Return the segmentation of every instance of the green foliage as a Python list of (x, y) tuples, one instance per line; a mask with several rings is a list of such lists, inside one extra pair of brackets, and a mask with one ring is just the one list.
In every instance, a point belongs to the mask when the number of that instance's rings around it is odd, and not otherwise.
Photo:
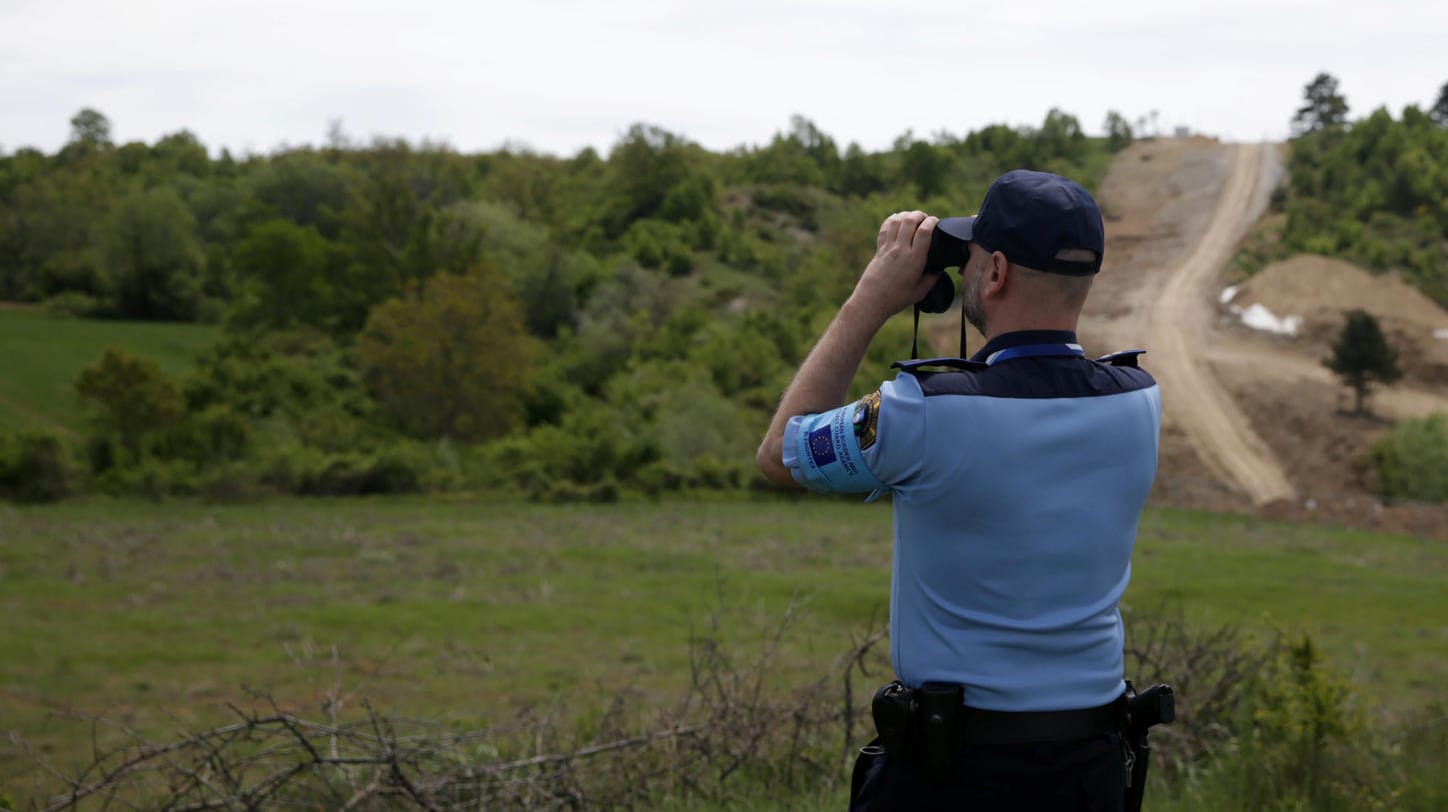
[(613, 149), (608, 158), (610, 174), (618, 191), (604, 220), (611, 234), (623, 233), (634, 221), (660, 213), (672, 195), (690, 193), (675, 193), (677, 187), (690, 185), (698, 168), (701, 150), (681, 137), (655, 126), (635, 124)]
[(97, 364), (84, 370), (76, 381), (75, 388), (80, 400), (89, 409), (92, 438), (104, 443), (116, 442), (131, 458), (139, 458), (147, 441), (174, 425), (185, 414), (185, 405), (178, 387), (152, 360), (132, 355), (122, 350), (109, 349)]
[(1375, 443), (1371, 454), (1381, 491), (1386, 498), (1397, 500), (1413, 500), (1439, 503), (1448, 501), (1448, 424), (1441, 413), (1427, 417), (1401, 421)]
[[(1346, 679), (1328, 669), (1313, 639), (1305, 633), (1289, 638), (1259, 676), (1259, 688), (1253, 693), (1256, 704), (1251, 716), (1251, 740), (1262, 760), (1263, 779), (1291, 788), (1293, 795), (1305, 789), (1309, 798), (1334, 789), (1346, 777), (1340, 772), (1343, 765), (1329, 762), (1334, 748), (1349, 744), (1365, 732), (1365, 718), (1351, 703), (1351, 692)], [(1284, 787), (1266, 797), (1284, 794)], [(1349, 795), (1364, 788), (1348, 788)]]
[(241, 277), (240, 292), (230, 311), (230, 320), (238, 326), (283, 329), (304, 325), (326, 330), (336, 330), (341, 316), (333, 310), (337, 284), (346, 284), (343, 275), (347, 261), (346, 252), (328, 240), (312, 225), (303, 226), (283, 219), (272, 219), (254, 225), (236, 247), (235, 262)]
[(282, 492), (307, 496), (348, 496), (413, 493), (428, 489), (434, 482), (436, 463), (426, 451), (414, 444), (395, 444), (370, 453), (350, 452), (330, 453), (306, 446), (279, 448), (259, 462), (260, 478), (264, 484)]
[(448, 437), (464, 441), (486, 440), (505, 434), (523, 417), (524, 400), (531, 385), (532, 361), (536, 348), (524, 329), (518, 305), (502, 285), (494, 268), (483, 264), (466, 275), (441, 274), (431, 278), (418, 289), (375, 308), (357, 342), (357, 360), (372, 390), (392, 411), (398, 422), (414, 435), (425, 438)]
[(80, 317), (92, 317), (104, 315), (108, 312), (108, 306), (98, 298), (89, 294), (74, 290), (68, 290), (44, 300), (43, 305), (48, 312), (61, 315)]
[(108, 119), (102, 114), (92, 108), (84, 108), (69, 120), (72, 128), (70, 141), (74, 143), (85, 143), (98, 147), (107, 147), (112, 145), (111, 136), (111, 125)]
[(1154, 781), (1147, 790), (1154, 809), (1232, 809), (1353, 811), (1368, 809), (1428, 809), (1412, 803), (1403, 805), (1407, 783), (1400, 771), (1406, 767), (1420, 769), (1428, 765), (1408, 762), (1370, 725), (1347, 679), (1326, 664), (1317, 644), (1308, 633), (1282, 635), (1270, 648), (1242, 695), (1247, 700), (1231, 734), (1203, 761), (1172, 781)]
[(68, 449), (62, 439), (53, 434), (40, 432), (28, 432), (15, 435), (0, 434), (0, 498), (29, 503), (51, 502), (69, 496), (75, 486), (75, 473)]
[(115, 314), (129, 318), (164, 320), (192, 320), (208, 315), (200, 286), (205, 257), (195, 233), (195, 218), (176, 192), (172, 188), (159, 187), (149, 190), (132, 192), (121, 198), (100, 226), (98, 250), (101, 265), (114, 292)]
[(1402, 377), (1396, 362), (1396, 352), (1388, 343), (1375, 317), (1360, 308), (1347, 313), (1345, 324), (1334, 345), (1332, 356), (1324, 360), (1324, 365), (1338, 375), (1341, 381), (1355, 391), (1355, 414), (1363, 414), (1365, 399), (1372, 382), (1391, 383)]
[(1294, 115), (1292, 121), (1292, 129), (1294, 136), (1342, 128), (1346, 123), (1349, 108), (1346, 100), (1338, 91), (1338, 80), (1326, 72), (1317, 75), (1304, 89), (1304, 104)]
[(1439, 91), (1434, 104), (1430, 109), (1429, 114), (1433, 121), (1442, 127), (1448, 127), (1448, 82), (1445, 82)]
[(1119, 112), (1112, 110), (1107, 113), (1103, 127), (1107, 134), (1107, 148), (1113, 152), (1119, 151), (1129, 145), (1134, 139), (1134, 133), (1129, 123)]
[(1289, 165), (1291, 177), (1286, 197), (1282, 249), (1284, 253), (1312, 252), (1341, 257), (1379, 271), (1396, 271), (1441, 303), (1448, 303), (1448, 167), (1448, 130), (1411, 105), (1396, 120), (1382, 107), (1349, 128), (1333, 127), (1309, 132), (1293, 140)]
[[(430, 457), (416, 488), (498, 482), (547, 499), (589, 499), (697, 488), (733, 489), (756, 481), (750, 462), (756, 436), (820, 323), (844, 299), (872, 252), (876, 225), (890, 211), (918, 207), (945, 214), (969, 212), (997, 174), (1016, 165), (1069, 173), (1091, 186), (1111, 157), (1106, 139), (1086, 139), (1075, 116), (1053, 108), (1038, 127), (996, 126), (958, 138), (942, 131), (922, 140), (907, 131), (887, 151), (843, 150), (811, 121), (797, 115), (765, 145), (716, 154), (659, 127), (637, 123), (603, 158), (591, 149), (562, 159), (511, 145), (495, 152), (463, 156), (444, 146), (382, 138), (360, 144), (335, 130), (326, 144), (237, 159), (224, 150), (213, 160), (197, 136), (184, 129), (147, 143), (113, 144), (106, 117), (87, 109), (75, 117), (71, 141), (53, 157), (30, 149), (0, 156), (0, 297), (46, 302), (57, 313), (150, 320), (223, 321), (227, 337), (179, 384), (166, 419), (140, 427), (92, 426), (87, 446), (100, 489), (252, 496), (272, 491), (333, 493), (414, 488), (372, 464), (397, 443), (443, 437), (465, 445), (456, 456), (469, 462), (512, 447), (492, 471)], [(909, 344), (896, 324), (861, 374), (881, 376)], [(111, 419), (109, 400), (87, 399), (91, 413)], [(9, 414), (12, 394), (0, 380), (0, 409)], [(73, 318), (68, 332), (92, 328)]]

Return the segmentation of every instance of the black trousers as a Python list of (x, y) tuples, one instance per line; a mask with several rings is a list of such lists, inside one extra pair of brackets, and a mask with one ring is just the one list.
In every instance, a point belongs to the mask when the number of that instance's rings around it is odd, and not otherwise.
[(1126, 785), (1122, 736), (1113, 733), (1083, 740), (1012, 745), (967, 745), (955, 782), (947, 784), (932, 783), (921, 768), (866, 748), (857, 760), (853, 772), (850, 812), (915, 812), (975, 810), (1037, 812), (1122, 812)]

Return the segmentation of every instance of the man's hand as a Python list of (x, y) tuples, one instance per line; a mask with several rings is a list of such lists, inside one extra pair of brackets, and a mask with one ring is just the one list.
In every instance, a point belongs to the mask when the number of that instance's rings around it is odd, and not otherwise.
[(918, 211), (895, 213), (883, 222), (877, 237), (877, 251), (856, 285), (848, 306), (866, 316), (867, 320), (882, 323), (891, 316), (923, 298), (936, 282), (934, 276), (925, 276), (923, 272), (937, 218)]

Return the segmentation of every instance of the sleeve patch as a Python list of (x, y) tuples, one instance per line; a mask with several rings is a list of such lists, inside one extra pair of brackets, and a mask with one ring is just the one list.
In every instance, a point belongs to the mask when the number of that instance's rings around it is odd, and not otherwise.
[(881, 400), (881, 394), (878, 390), (864, 398), (856, 405), (853, 420), (854, 431), (859, 441), (859, 446), (861, 450), (869, 449), (876, 441), (879, 412)]

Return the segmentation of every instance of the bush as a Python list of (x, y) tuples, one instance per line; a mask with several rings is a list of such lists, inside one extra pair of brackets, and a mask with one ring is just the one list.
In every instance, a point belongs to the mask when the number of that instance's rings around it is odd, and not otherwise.
[(415, 446), (399, 444), (370, 453), (329, 453), (306, 447), (291, 447), (275, 453), (261, 464), (260, 482), (282, 492), (299, 495), (328, 496), (416, 493), (430, 489), (440, 478), (439, 466), (425, 451)]
[(28, 503), (54, 502), (67, 496), (73, 491), (74, 469), (67, 449), (59, 437), (43, 433), (28, 433), (10, 437), (0, 437), (0, 497)]
[(1382, 495), (1389, 500), (1400, 499), (1440, 503), (1448, 500), (1448, 426), (1442, 413), (1425, 418), (1402, 421), (1377, 441), (1371, 453)]
[(169, 460), (150, 455), (144, 455), (99, 472), (93, 480), (95, 487), (100, 491), (117, 495), (135, 495), (157, 500), (170, 496), (189, 496), (199, 493), (202, 485), (200, 473), (194, 464), (185, 460)]
[(100, 299), (92, 295), (77, 291), (66, 291), (45, 299), (43, 305), (47, 311), (58, 314), (80, 317), (92, 317), (105, 315), (107, 311), (107, 305)]

